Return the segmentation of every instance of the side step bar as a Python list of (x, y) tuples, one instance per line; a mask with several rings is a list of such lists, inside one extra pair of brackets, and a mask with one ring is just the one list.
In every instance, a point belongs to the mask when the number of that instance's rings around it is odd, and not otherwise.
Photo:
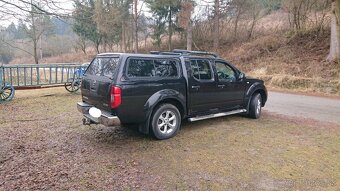
[(239, 113), (243, 113), (247, 111), (246, 109), (237, 109), (239, 110), (234, 110), (232, 111), (219, 113), (207, 115), (194, 117), (190, 118), (188, 118), (188, 121), (192, 122), (206, 119), (215, 118), (219, 117), (226, 116)]

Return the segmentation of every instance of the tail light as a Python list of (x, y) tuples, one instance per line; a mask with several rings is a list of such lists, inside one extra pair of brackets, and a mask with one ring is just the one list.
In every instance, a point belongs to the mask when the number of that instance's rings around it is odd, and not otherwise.
[(121, 89), (120, 87), (112, 86), (111, 89), (111, 98), (110, 102), (111, 108), (116, 108), (120, 106), (121, 104)]

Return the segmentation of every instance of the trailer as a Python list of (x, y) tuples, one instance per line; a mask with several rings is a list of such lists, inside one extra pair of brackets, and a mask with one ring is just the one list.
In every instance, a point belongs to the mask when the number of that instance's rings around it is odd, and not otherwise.
[(81, 83), (81, 79), (88, 65), (88, 63), (81, 64), (77, 63), (66, 63), (62, 64), (58, 63), (59, 64), (33, 64), (11, 65), (4, 65), (0, 66), (0, 102), (7, 101), (11, 100), (14, 96), (15, 90), (18, 89), (29, 89), (51, 87), (60, 86), (64, 86), (66, 90), (70, 92), (74, 92), (78, 91)]

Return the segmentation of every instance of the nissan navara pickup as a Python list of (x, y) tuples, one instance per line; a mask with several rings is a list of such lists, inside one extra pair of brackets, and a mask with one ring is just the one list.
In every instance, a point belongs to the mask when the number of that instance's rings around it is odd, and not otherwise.
[(110, 53), (98, 54), (92, 61), (86, 70), (81, 83), (81, 94), (82, 102), (77, 103), (77, 108), (84, 116), (83, 125), (96, 124), (102, 124), (106, 126), (135, 125), (141, 133), (151, 134), (158, 139), (167, 139), (173, 137), (180, 129), (182, 120), (186, 119), (190, 122), (235, 114), (242, 114), (255, 119), (259, 118), (261, 114), (261, 108), (265, 105), (268, 95), (263, 80), (249, 78), (229, 62), (220, 58), (217, 54), (199, 51), (174, 50), (170, 52), (152, 52), (148, 54)]

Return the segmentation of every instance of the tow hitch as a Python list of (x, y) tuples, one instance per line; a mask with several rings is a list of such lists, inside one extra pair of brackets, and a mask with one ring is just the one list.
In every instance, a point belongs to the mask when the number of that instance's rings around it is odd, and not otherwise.
[(83, 125), (91, 125), (91, 120), (87, 118), (84, 118), (82, 119)]

